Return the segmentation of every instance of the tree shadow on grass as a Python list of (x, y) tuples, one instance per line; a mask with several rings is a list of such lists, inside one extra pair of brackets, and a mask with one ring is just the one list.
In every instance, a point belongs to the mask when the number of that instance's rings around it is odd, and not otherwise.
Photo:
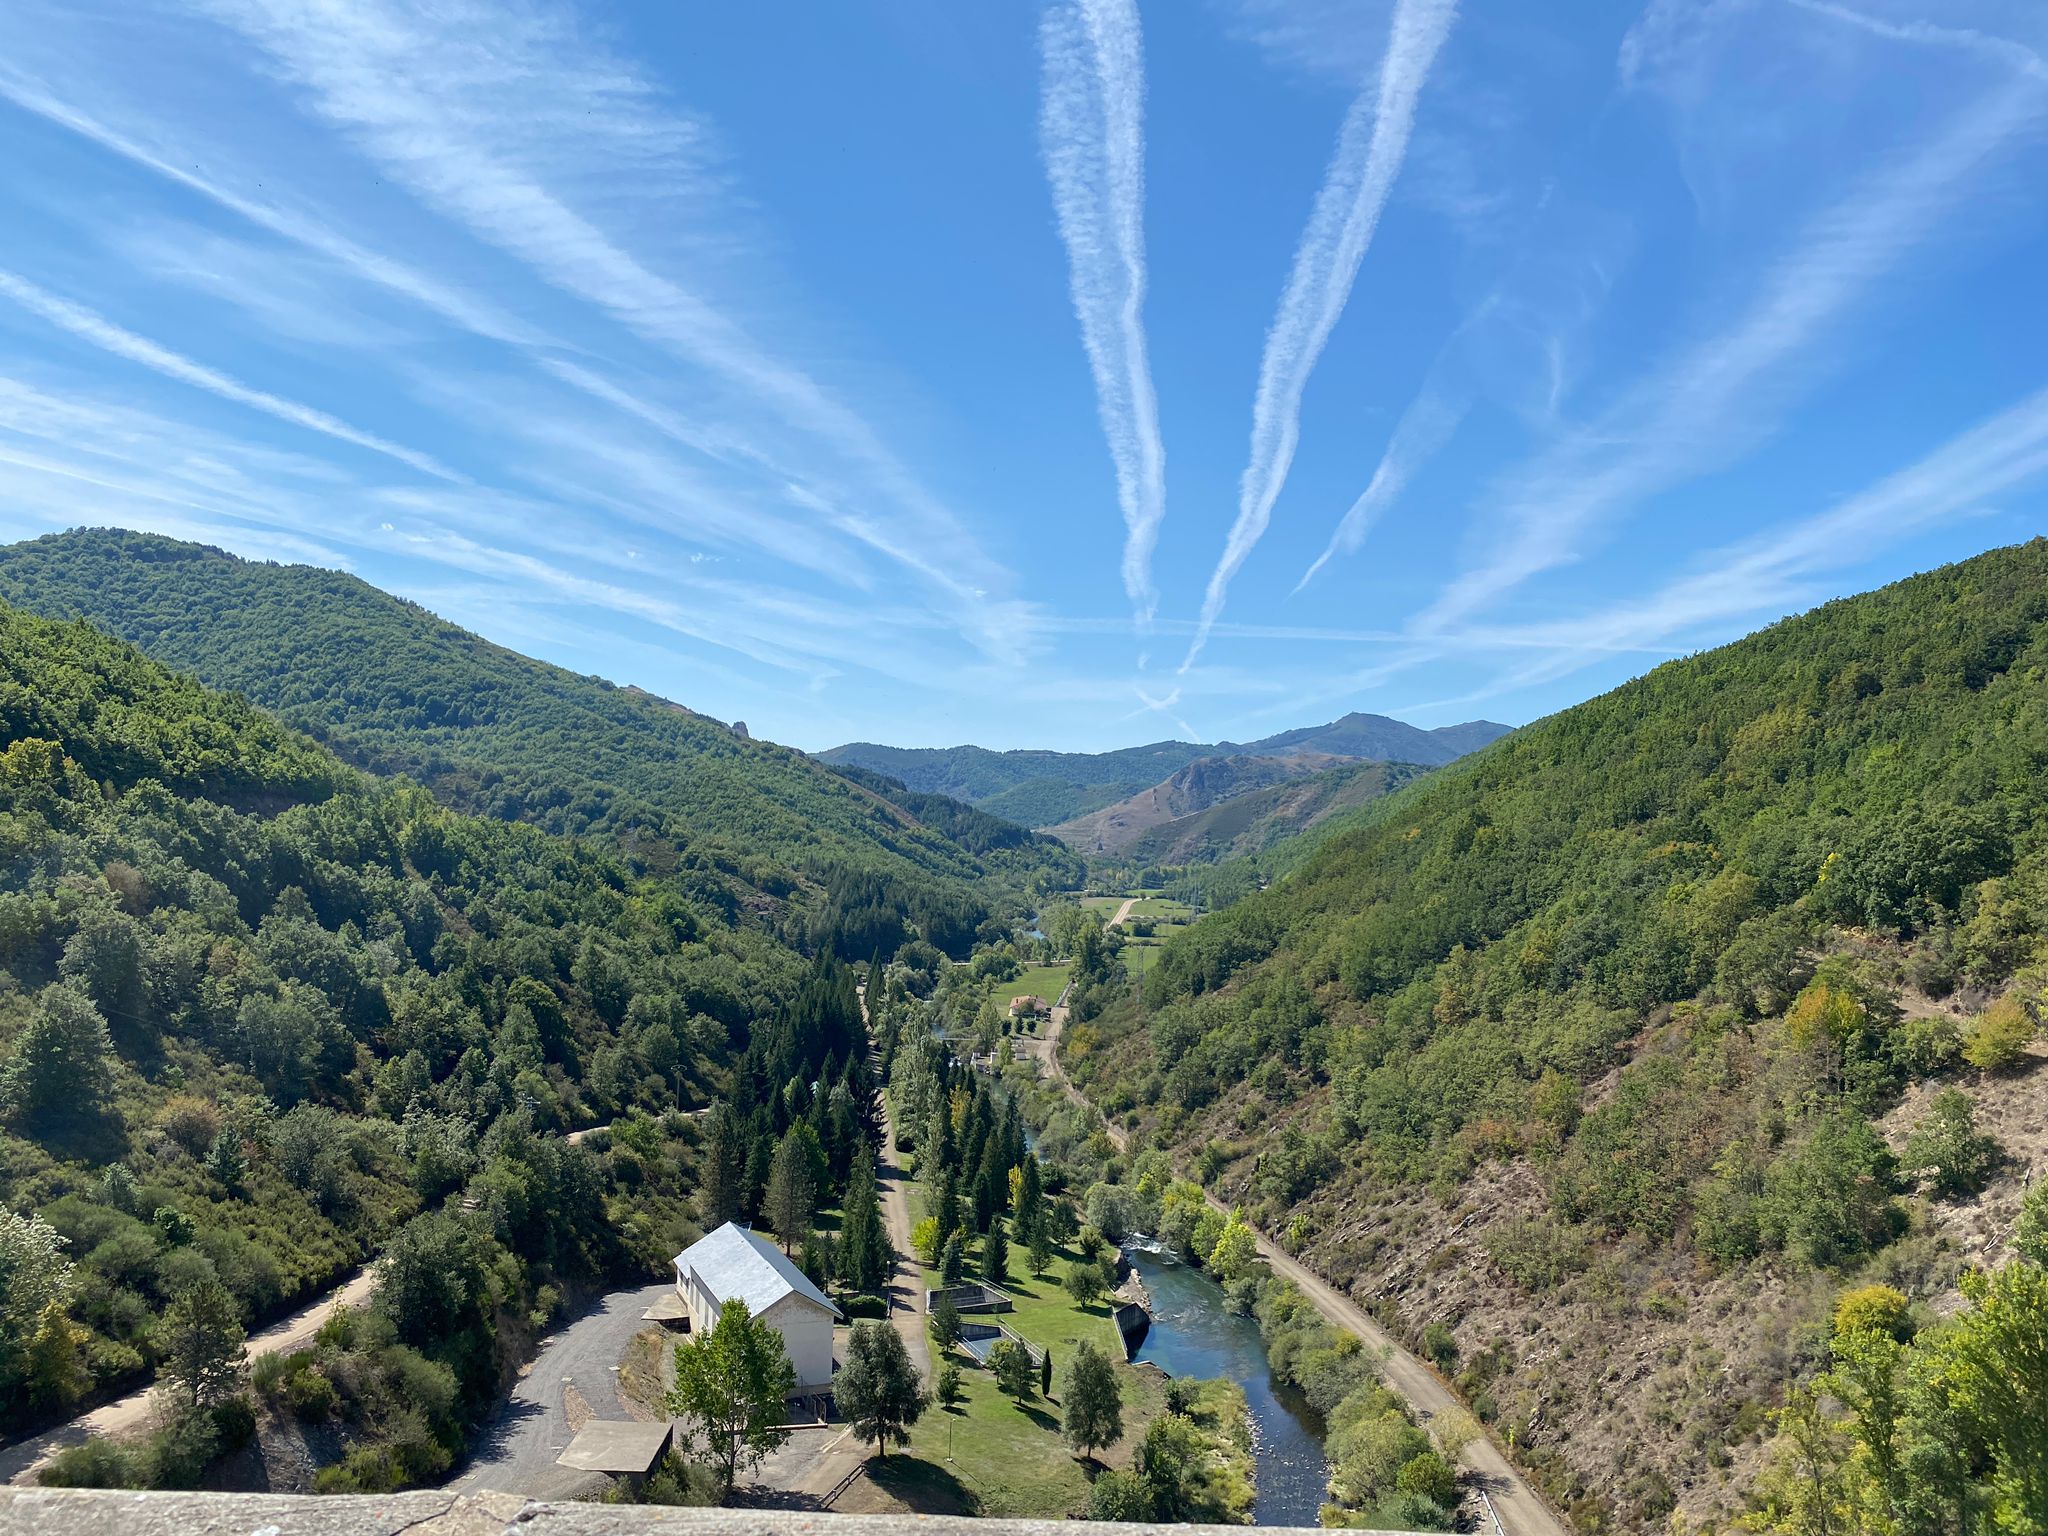
[(980, 1514), (979, 1498), (950, 1469), (921, 1457), (899, 1453), (880, 1460), (871, 1458), (866, 1464), (866, 1474), (873, 1484), (918, 1514), (970, 1516)]
[(1057, 1434), (1060, 1430), (1059, 1420), (1042, 1409), (1019, 1401), (1016, 1408), (1038, 1427), (1049, 1432)]

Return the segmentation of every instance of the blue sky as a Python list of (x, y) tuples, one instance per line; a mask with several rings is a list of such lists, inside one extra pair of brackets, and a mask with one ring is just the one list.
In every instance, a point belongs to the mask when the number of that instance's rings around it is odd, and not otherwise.
[(1556, 6), (1435, 0), (790, 4), (15, 0), (0, 19), (0, 537), (112, 522), (350, 570), (510, 646), (650, 689), (806, 749), (850, 739), (1099, 748), (1175, 735), (1244, 739), (1361, 708), (1433, 725), (1479, 715), (1519, 723), (1813, 603), (2042, 531), (2048, 520), (2048, 12), (2033, 0), (1660, 0)]

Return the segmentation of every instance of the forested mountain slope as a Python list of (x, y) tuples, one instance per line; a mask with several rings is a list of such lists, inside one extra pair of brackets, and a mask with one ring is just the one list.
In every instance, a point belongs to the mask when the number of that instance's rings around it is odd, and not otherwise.
[(550, 666), (496, 646), (341, 572), (239, 560), (211, 548), (118, 530), (79, 530), (0, 548), (0, 597), (49, 616), (86, 618), (213, 686), (236, 690), (370, 771), (413, 776), (455, 807), (566, 833), (608, 832), (649, 869), (702, 868), (707, 889), (735, 877), (767, 904), (803, 894), (796, 939), (828, 938), (862, 959), (902, 939), (891, 909), (910, 911), (914, 926), (942, 948), (963, 956), (987, 910), (986, 893), (1072, 881), (1073, 860), (1041, 841), (975, 852), (793, 750), (737, 737), (723, 725), (662, 700)]
[(1480, 720), (1426, 731), (1389, 717), (1352, 713), (1323, 725), (1295, 729), (1253, 742), (1204, 744), (1171, 741), (1095, 754), (1026, 750), (998, 752), (974, 746), (933, 749), (909, 749), (854, 742), (820, 754), (826, 762), (861, 767), (891, 776), (913, 789), (951, 795), (1015, 822), (1043, 829), (1070, 822), (1158, 785), (1199, 759), (1306, 753), (1431, 765), (1446, 763), (1507, 733), (1508, 727)]
[[(2003, 1256), (2019, 1183), (2048, 1166), (2038, 1043), (2048, 956), (2048, 543), (2039, 539), (1824, 607), (1542, 721), (1359, 812), (1293, 875), (1176, 935), (1149, 974), (1146, 999), (1068, 1026), (1065, 1058), (1095, 1100), (1199, 1166), (1323, 1273), (1355, 1290), (1459, 1380), (1587, 1529), (1660, 1530), (1674, 1506), (1694, 1522), (1727, 1515), (1759, 1473), (1759, 1434), (1795, 1379), (1827, 1365), (1829, 1307), (1841, 1286), (1881, 1279), (1934, 1309), (1953, 1308), (1962, 1255)], [(1921, 1079), (1950, 1094), (1908, 1124), (1893, 1107)], [(1986, 1150), (1972, 1117), (1995, 1109), (2010, 1127), (2003, 1149)], [(1979, 1437), (1976, 1466), (1955, 1473), (1991, 1479), (1997, 1446)]]
[[(569, 842), (528, 825), (456, 814), (416, 787), (381, 785), (237, 698), (210, 691), (79, 622), (52, 622), (0, 604), (0, 1427), (49, 1419), (86, 1392), (128, 1381), (167, 1355), (187, 1360), (195, 1310), (252, 1324), (327, 1286), (374, 1251), (388, 1254), (374, 1310), (271, 1385), (307, 1423), (336, 1419), (346, 1459), (326, 1480), (335, 1487), (387, 1487), (437, 1476), (566, 1289), (618, 1272), (645, 1273), (692, 1231), (693, 1139), (677, 1110), (723, 1091), (735, 1053), (802, 992), (807, 966), (771, 933), (671, 878), (635, 872), (598, 842)], [(184, 1486), (249, 1426), (201, 1399), (124, 1475)], [(616, 1118), (610, 1152), (567, 1146), (556, 1130)]]

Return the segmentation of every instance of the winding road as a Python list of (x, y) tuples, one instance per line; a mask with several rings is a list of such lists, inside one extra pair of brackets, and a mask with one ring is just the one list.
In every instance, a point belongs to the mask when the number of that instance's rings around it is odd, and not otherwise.
[[(1274, 1272), (1292, 1280), (1331, 1325), (1353, 1333), (1382, 1358), (1380, 1372), (1385, 1384), (1407, 1400), (1424, 1426), (1439, 1414), (1465, 1410), (1456, 1395), (1431, 1367), (1397, 1343), (1377, 1322), (1351, 1299), (1253, 1227), (1257, 1248)], [(1483, 1434), (1467, 1444), (1459, 1459), (1472, 1474), (1498, 1526), (1498, 1536), (1570, 1536), (1570, 1528), (1546, 1504), (1512, 1464), (1496, 1442)], [(1057, 1053), (1058, 1039), (1068, 1017), (1065, 1005), (1053, 1008), (1041, 1053), (1061, 1087), (1077, 1104), (1093, 1107), (1067, 1075)], [(1129, 1149), (1127, 1132), (1105, 1119), (1103, 1127), (1120, 1152)], [(1231, 1208), (1212, 1192), (1205, 1195), (1212, 1207), (1227, 1214)]]
[[(149, 1426), (154, 1382), (46, 1431), (0, 1450), (0, 1482), (30, 1484), (39, 1468), (61, 1450), (93, 1436), (116, 1436), (138, 1433)], [(321, 1326), (336, 1309), (366, 1305), (375, 1286), (375, 1266), (368, 1264), (297, 1311), (246, 1339), (248, 1357), (271, 1352), (289, 1352), (311, 1343)]]

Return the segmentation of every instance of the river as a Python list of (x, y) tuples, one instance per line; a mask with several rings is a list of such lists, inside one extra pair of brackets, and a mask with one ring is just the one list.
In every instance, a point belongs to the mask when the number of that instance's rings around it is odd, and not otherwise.
[(1255, 1321), (1228, 1310), (1221, 1289), (1202, 1272), (1134, 1243), (1128, 1255), (1152, 1296), (1152, 1325), (1134, 1359), (1154, 1362), (1174, 1377), (1227, 1378), (1242, 1385), (1253, 1422), (1256, 1483), (1254, 1523), (1268, 1526), (1316, 1526), (1329, 1472), (1320, 1441), (1320, 1418), (1295, 1389), (1274, 1379)]

